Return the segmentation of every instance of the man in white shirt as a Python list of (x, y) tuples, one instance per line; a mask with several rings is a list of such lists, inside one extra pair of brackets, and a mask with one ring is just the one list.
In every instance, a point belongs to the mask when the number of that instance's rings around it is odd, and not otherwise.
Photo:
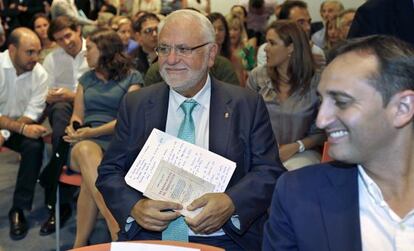
[(265, 233), (263, 250), (303, 250), (368, 251), (387, 250), (404, 251), (413, 250), (414, 244), (414, 79), (414, 49), (410, 44), (389, 36), (377, 35), (349, 41), (337, 49), (335, 58), (324, 70), (318, 88), (322, 101), (317, 119), (317, 125), (326, 131), (330, 145), (329, 154), (336, 162), (307, 167), (284, 175), (279, 179), (273, 197), (269, 220), (265, 225)]
[(40, 117), (45, 107), (45, 102), (48, 86), (48, 75), (41, 65), (37, 63), (41, 47), (40, 40), (34, 32), (26, 28), (17, 28), (11, 34), (9, 38), (9, 45), (8, 50), (0, 54), (0, 146), (5, 146), (20, 153), (21, 159), (13, 199), (12, 207), (9, 213), (10, 231), (10, 237), (15, 240), (24, 238), (28, 230), (28, 225), (23, 210), (31, 210), (37, 178), (42, 164), (43, 151), (44, 145), (41, 136), (46, 132), (46, 128), (36, 123)]
[[(120, 226), (119, 240), (146, 239), (165, 239), (170, 227), (180, 220), (180, 213), (173, 211), (183, 208), (179, 203), (152, 200), (127, 185), (124, 181), (124, 177), (153, 129), (157, 128), (170, 134), (180, 137), (185, 120), (193, 121), (193, 143), (225, 157), (235, 162), (237, 166), (229, 185), (224, 193), (208, 193), (193, 201), (187, 209), (191, 211), (201, 208), (201, 213), (193, 218), (186, 217), (185, 222), (181, 221), (186, 241), (203, 243), (222, 247), (228, 250), (256, 250), (261, 244), (263, 223), (266, 218), (272, 190), (277, 178), (284, 170), (278, 157), (277, 147), (270, 124), (268, 113), (261, 96), (237, 86), (233, 86), (216, 80), (208, 74), (209, 68), (213, 66), (218, 49), (215, 39), (215, 32), (211, 22), (203, 15), (193, 10), (180, 10), (172, 13), (160, 23), (157, 52), (159, 58), (160, 74), (166, 82), (152, 85), (135, 93), (127, 94), (121, 105), (113, 140), (102, 161), (98, 170), (99, 174), (96, 184), (107, 204)], [(191, 114), (185, 113), (185, 106), (194, 104)], [(198, 28), (188, 32), (189, 26)]]
[[(68, 147), (62, 147), (63, 142), (62, 138), (65, 134), (65, 129), (69, 123), (73, 108), (73, 102), (79, 77), (84, 73), (89, 70), (85, 57), (86, 49), (85, 42), (81, 36), (81, 29), (74, 19), (66, 16), (59, 16), (51, 22), (48, 32), (49, 38), (60, 46), (46, 56), (43, 65), (49, 75), (50, 81), (49, 92), (47, 96), (47, 108), (46, 112), (52, 128), (52, 140), (53, 156), (58, 150), (60, 156), (66, 156)], [(42, 226), (40, 230), (40, 235), (47, 235), (55, 231), (55, 222), (53, 208), (55, 196), (54, 193), (46, 196), (46, 203), (50, 209), (50, 217)], [(61, 210), (62, 214), (62, 224), (70, 217), (70, 204), (72, 195), (70, 187), (62, 186), (62, 206)], [(41, 184), (45, 187), (55, 187), (58, 175), (50, 175), (55, 172), (51, 169), (58, 169), (57, 165), (49, 164), (42, 173), (41, 180)]]

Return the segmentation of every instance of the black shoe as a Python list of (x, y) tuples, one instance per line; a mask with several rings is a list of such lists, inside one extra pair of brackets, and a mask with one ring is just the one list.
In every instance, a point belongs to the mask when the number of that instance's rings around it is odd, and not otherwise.
[[(39, 233), (41, 236), (45, 236), (54, 233), (56, 230), (56, 226), (55, 211), (53, 210), (49, 210), (49, 217), (42, 225), (40, 229)], [(71, 214), (71, 207), (69, 204), (65, 204), (60, 206), (60, 227), (62, 227), (67, 221), (70, 218)]]
[(14, 240), (18, 240), (23, 239), (26, 235), (28, 231), (28, 226), (23, 211), (20, 209), (11, 209), (9, 213), (10, 233), (9, 231), (10, 237), (10, 238)]

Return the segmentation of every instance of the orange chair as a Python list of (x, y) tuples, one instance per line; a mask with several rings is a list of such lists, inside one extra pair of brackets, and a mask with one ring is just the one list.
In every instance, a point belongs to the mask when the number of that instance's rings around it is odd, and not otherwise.
[(329, 146), (330, 146), (328, 142), (326, 141), (324, 144), (323, 151), (322, 155), (321, 162), (322, 163), (328, 162), (334, 160), (329, 156), (328, 151), (329, 153)]
[(75, 186), (80, 186), (82, 182), (82, 177), (80, 174), (76, 174), (68, 175), (66, 172), (67, 168), (65, 165), (62, 169), (62, 170), (61, 174), (59, 178), (59, 181), (56, 192), (55, 216), (56, 222), (56, 251), (60, 251), (60, 202), (59, 187), (59, 183), (62, 183)]

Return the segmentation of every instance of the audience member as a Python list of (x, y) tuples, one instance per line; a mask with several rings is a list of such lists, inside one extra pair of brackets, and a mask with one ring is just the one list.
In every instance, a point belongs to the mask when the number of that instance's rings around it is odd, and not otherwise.
[[(288, 19), (297, 22), (302, 28), (305, 32), (309, 39), (310, 40), (311, 19), (309, 14), (308, 9), (306, 2), (299, 0), (290, 0), (284, 2), (281, 6), (279, 18), (281, 20)], [(322, 49), (310, 41), (312, 53), (315, 61), (318, 68), (323, 68), (326, 63), (325, 55)]]
[(324, 39), (324, 47), (322, 48), (324, 51), (325, 55), (327, 55), (331, 49), (337, 45), (341, 42), (341, 38), (339, 25), (338, 20), (337, 18), (336, 18), (332, 20), (328, 20), (325, 24), (324, 32), (325, 30)]
[(350, 41), (338, 49), (338, 56), (327, 66), (322, 75), (318, 90), (323, 99), (317, 118), (317, 125), (328, 133), (329, 155), (338, 161), (305, 168), (284, 174), (278, 181), (273, 197), (269, 220), (265, 225), (263, 250), (336, 250), (340, 251), (383, 250), (409, 250), (413, 248), (414, 238), (412, 231), (414, 212), (414, 155), (413, 148), (414, 136), (413, 129), (414, 107), (414, 47), (395, 38), (377, 35)]
[(329, 22), (332, 24), (337, 17), (344, 9), (343, 5), (340, 1), (336, 0), (326, 0), (321, 4), (320, 9), (320, 14), (324, 23), (324, 27), (320, 30), (316, 32), (312, 35), (311, 39), (318, 47), (322, 48), (331, 47), (328, 45), (326, 45), (326, 33), (327, 23)]
[(412, 0), (368, 0), (358, 8), (348, 36), (349, 38), (360, 37), (375, 34), (379, 34), (392, 35), (414, 45), (414, 33), (413, 31), (414, 17), (413, 13), (414, 9), (414, 4)]
[(229, 16), (227, 20), (229, 28), (229, 32), (231, 49), (232, 54), (231, 59), (234, 66), (240, 82), (243, 87), (246, 81), (247, 76), (247, 72), (253, 69), (256, 65), (255, 58), (255, 51), (253, 46), (248, 43), (247, 33), (241, 20), (236, 16)]
[(34, 16), (32, 25), (34, 30), (40, 39), (42, 47), (42, 49), (39, 55), (39, 63), (43, 63), (45, 57), (57, 47), (57, 44), (49, 39), (47, 32), (50, 25), (50, 21), (48, 17), (44, 14), (43, 13), (39, 13)]
[[(272, 190), (278, 176), (284, 171), (278, 158), (277, 147), (263, 100), (260, 96), (242, 88), (225, 84), (209, 76), (208, 68), (212, 66), (218, 50), (214, 36), (214, 28), (208, 19), (200, 13), (190, 10), (179, 10), (166, 17), (160, 25), (158, 53), (161, 74), (166, 81), (127, 95), (124, 99), (120, 109), (115, 134), (98, 170), (99, 174), (96, 184), (120, 226), (120, 240), (145, 239), (168, 239), (167, 233), (171, 231), (167, 226), (178, 225), (187, 229), (179, 239), (209, 244), (231, 250), (254, 250), (261, 245), (262, 234), (262, 224), (266, 218)], [(237, 167), (225, 193), (208, 193), (193, 201), (187, 209), (191, 211), (201, 208), (201, 212), (194, 218), (182, 218), (176, 210), (182, 209), (182, 205), (172, 202), (151, 200), (125, 183), (124, 177), (152, 130), (156, 128), (177, 136), (182, 119), (185, 117), (183, 109), (189, 103), (196, 106), (193, 111), (187, 118), (193, 120), (195, 127), (191, 134), (196, 145), (205, 148), (236, 162)], [(188, 27), (200, 27), (187, 33)]]
[(260, 40), (264, 40), (262, 38), (259, 33), (259, 37), (255, 36), (257, 35), (254, 30), (250, 29), (248, 29), (247, 24), (248, 13), (246, 7), (243, 5), (233, 5), (230, 11), (229, 16), (236, 16), (242, 21), (244, 28), (246, 31), (248, 40), (251, 45), (256, 49), (258, 45), (259, 45), (263, 42)]
[(117, 32), (121, 39), (124, 45), (125, 51), (128, 55), (138, 48), (138, 43), (135, 41), (131, 39), (132, 28), (132, 24), (131, 20), (127, 17), (123, 16), (116, 16), (111, 19), (110, 24), (111, 28)]
[(215, 12), (208, 15), (207, 16), (207, 17), (213, 25), (213, 26), (215, 30), (215, 39), (219, 49), (219, 55), (220, 55), (227, 58), (231, 61), (231, 54), (230, 39), (229, 30), (226, 19), (225, 18), (221, 13)]
[(267, 44), (266, 49), (267, 61), (266, 65), (255, 68), (249, 75), (247, 86), (262, 95), (268, 109), (273, 131), (279, 145), (279, 155), (288, 171), (312, 164), (320, 163), (320, 155), (314, 148), (322, 145), (325, 138), (323, 132), (316, 129), (315, 122), (317, 112), (319, 105), (319, 98), (316, 92), (316, 88), (319, 81), (319, 73), (316, 71), (307, 37), (299, 25), (291, 21), (281, 20), (273, 23), (268, 29), (266, 35)]
[[(47, 101), (48, 105), (45, 113), (47, 114), (49, 122), (52, 128), (52, 145), (53, 157), (58, 152), (59, 156), (64, 159), (70, 146), (63, 143), (62, 137), (65, 135), (65, 129), (69, 122), (72, 113), (75, 94), (79, 77), (84, 73), (89, 70), (85, 57), (85, 46), (84, 41), (81, 36), (81, 31), (75, 20), (66, 16), (59, 16), (51, 22), (48, 32), (49, 39), (56, 42), (59, 47), (47, 55), (43, 63), (43, 65), (48, 73), (50, 80), (49, 91), (47, 97)], [(60, 190), (61, 194), (61, 217), (62, 225), (68, 220), (71, 213), (71, 204), (73, 192), (70, 186), (62, 185)], [(51, 210), (49, 219), (43, 223), (40, 232), (43, 236), (55, 232), (55, 221), (54, 206), (55, 194), (51, 194), (46, 197), (48, 206)], [(45, 187), (54, 187), (57, 183), (58, 175), (51, 175), (57, 172), (60, 173), (60, 167), (51, 164), (46, 166), (41, 177), (41, 184)]]
[(272, 0), (249, 0), (247, 5), (248, 13), (246, 20), (248, 35), (254, 42), (251, 43), (255, 49), (264, 42), (264, 34), (266, 29), (267, 21), (269, 17), (273, 12), (276, 1)]
[(38, 58), (41, 48), (40, 40), (34, 32), (26, 28), (17, 28), (10, 34), (8, 50), (0, 54), (0, 101), (0, 146), (5, 146), (20, 153), (21, 158), (11, 208), (8, 215), (10, 227), (10, 237), (14, 240), (18, 240), (25, 237), (29, 226), (22, 210), (31, 210), (37, 178), (42, 164), (43, 151), (44, 145), (41, 136), (46, 132), (46, 128), (40, 125), (36, 124), (42, 113), (45, 106), (48, 84), (48, 75), (41, 65), (37, 63)]
[[(70, 168), (82, 174), (82, 182), (77, 204), (77, 227), (74, 248), (87, 245), (88, 239), (94, 227), (97, 215), (99, 209), (105, 219), (113, 240), (117, 240), (118, 225), (106, 206), (101, 195), (95, 186), (98, 166), (109, 143), (116, 123), (116, 117), (121, 100), (126, 92), (138, 89), (143, 80), (141, 74), (132, 69), (128, 58), (124, 53), (122, 41), (114, 31), (108, 30), (98, 30), (90, 34), (86, 42), (86, 57), (89, 67), (93, 69), (87, 72), (79, 78), (79, 82), (74, 103), (74, 109), (64, 140), (72, 144)], [(78, 128), (75, 124), (79, 125), (83, 128)]]
[(135, 61), (135, 67), (144, 77), (150, 65), (151, 64), (156, 61), (157, 55), (156, 57), (155, 49), (157, 45), (157, 27), (160, 21), (156, 15), (152, 13), (145, 13), (133, 22), (134, 38), (139, 43), (139, 47), (131, 54)]

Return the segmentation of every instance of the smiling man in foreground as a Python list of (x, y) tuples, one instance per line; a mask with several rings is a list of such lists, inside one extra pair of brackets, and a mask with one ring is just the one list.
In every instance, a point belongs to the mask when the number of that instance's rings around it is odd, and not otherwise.
[(264, 250), (329, 250), (342, 251), (401, 250), (412, 250), (414, 243), (414, 158), (413, 150), (414, 136), (413, 118), (414, 114), (414, 49), (407, 44), (391, 37), (379, 36), (372, 36), (349, 42), (337, 50), (337, 57), (324, 69), (318, 89), (323, 99), (317, 119), (317, 125), (326, 131), (330, 145), (329, 153), (337, 162), (309, 167), (285, 174), (279, 179), (273, 198), (269, 220), (265, 225)]

